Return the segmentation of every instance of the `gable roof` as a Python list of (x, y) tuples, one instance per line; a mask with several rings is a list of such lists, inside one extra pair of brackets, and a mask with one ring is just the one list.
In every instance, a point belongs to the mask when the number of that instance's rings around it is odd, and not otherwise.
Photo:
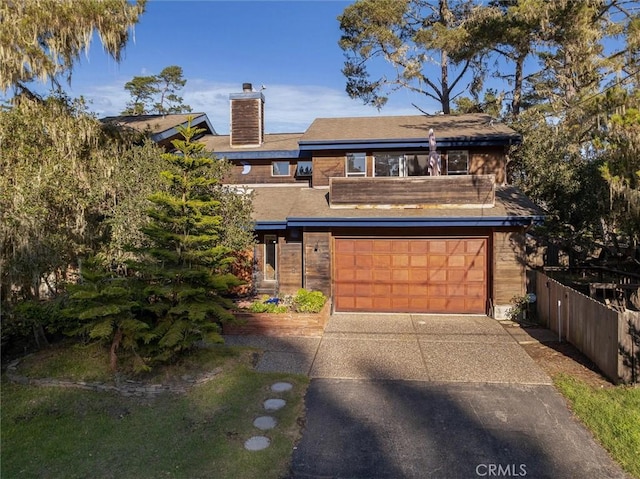
[(428, 147), (429, 130), (433, 129), (438, 146), (487, 145), (500, 145), (518, 143), (522, 139), (517, 132), (486, 114), (466, 114), (462, 115), (438, 115), (434, 116), (422, 115), (332, 118), (319, 118), (314, 121), (299, 141), (301, 149), (319, 149), (359, 147), (392, 146), (405, 147), (409, 146)]
[(177, 135), (177, 126), (187, 126), (190, 117), (192, 126), (197, 126), (200, 128), (204, 128), (206, 133), (212, 134), (216, 134), (215, 130), (205, 113), (198, 113), (157, 115), (146, 115), (116, 116), (106, 117), (101, 120), (104, 123), (108, 123), (120, 127), (130, 128), (140, 132), (150, 132), (152, 140), (159, 142)]

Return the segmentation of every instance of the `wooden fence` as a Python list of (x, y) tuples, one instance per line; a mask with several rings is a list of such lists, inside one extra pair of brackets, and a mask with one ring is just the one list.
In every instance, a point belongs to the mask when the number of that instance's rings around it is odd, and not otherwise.
[(575, 290), (565, 286), (540, 272), (535, 271), (536, 314), (542, 325), (557, 333), (559, 339), (568, 341), (596, 364), (603, 374), (615, 383), (639, 383), (640, 369), (638, 350), (640, 346), (640, 313), (632, 311), (619, 312)]

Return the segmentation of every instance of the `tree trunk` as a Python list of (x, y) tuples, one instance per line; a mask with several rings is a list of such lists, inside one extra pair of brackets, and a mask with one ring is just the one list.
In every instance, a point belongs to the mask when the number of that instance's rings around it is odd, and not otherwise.
[(521, 106), (522, 97), (523, 77), (523, 67), (524, 61), (527, 55), (525, 54), (519, 54), (516, 58), (516, 63), (513, 96), (511, 107), (512, 117), (517, 119)]
[(123, 333), (121, 329), (122, 328), (118, 328), (114, 336), (110, 350), (110, 368), (114, 373), (117, 369), (117, 350), (122, 339)]
[(444, 114), (450, 114), (450, 91), (448, 81), (448, 56), (446, 52), (442, 50), (441, 57), (441, 85), (442, 83), (441, 100), (442, 110)]

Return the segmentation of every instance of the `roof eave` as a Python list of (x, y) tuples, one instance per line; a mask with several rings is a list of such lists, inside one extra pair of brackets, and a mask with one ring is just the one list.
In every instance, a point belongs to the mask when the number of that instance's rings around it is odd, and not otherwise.
[(312, 218), (294, 217), (281, 221), (256, 221), (256, 230), (273, 229), (285, 229), (289, 227), (391, 227), (395, 228), (410, 227), (483, 227), (528, 226), (538, 225), (544, 223), (544, 216), (531, 215), (527, 216), (474, 217), (430, 217), (416, 218), (412, 217), (396, 218), (362, 218), (318, 217)]
[[(418, 139), (387, 139), (347, 140), (303, 140), (299, 141), (300, 151), (325, 150), (337, 150), (386, 148), (429, 148), (429, 142), (428, 138), (422, 138)], [(520, 135), (490, 135), (492, 136), (464, 137), (451, 137), (437, 138), (437, 147), (490, 146), (506, 146), (520, 143), (522, 139)]]
[[(178, 127), (187, 127), (189, 123), (189, 119), (180, 124), (163, 131), (151, 135), (151, 139), (156, 142), (160, 142), (164, 140), (172, 137), (178, 134)], [(217, 134), (206, 114), (202, 114), (197, 116), (193, 116), (190, 121), (192, 125), (200, 124), (204, 122), (207, 127), (209, 131), (213, 136)]]

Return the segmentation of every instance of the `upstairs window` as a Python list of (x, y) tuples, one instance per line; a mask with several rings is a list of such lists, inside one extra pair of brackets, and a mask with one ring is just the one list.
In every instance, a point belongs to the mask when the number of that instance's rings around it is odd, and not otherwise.
[(464, 150), (450, 150), (447, 154), (447, 175), (464, 175), (468, 174), (469, 166), (469, 156), (468, 151)]
[(374, 154), (374, 176), (379, 177), (396, 177), (419, 176), (429, 176), (429, 159), (428, 154), (409, 153), (397, 152), (379, 152)]
[(290, 165), (289, 161), (273, 161), (272, 164), (272, 176), (290, 176)]
[(404, 155), (395, 153), (377, 153), (374, 157), (374, 176), (380, 177), (383, 176), (389, 177), (406, 176), (405, 168)]
[(312, 161), (298, 161), (296, 171), (296, 176), (299, 177), (308, 177), (312, 176), (312, 165), (313, 165)]
[(348, 153), (346, 156), (346, 177), (362, 177), (366, 176), (366, 153)]

